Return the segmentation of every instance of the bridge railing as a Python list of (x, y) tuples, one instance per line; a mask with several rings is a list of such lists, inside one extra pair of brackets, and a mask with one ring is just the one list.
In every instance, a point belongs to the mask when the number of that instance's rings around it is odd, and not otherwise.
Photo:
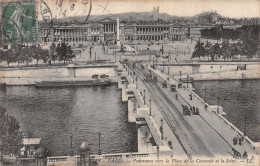
[[(246, 136), (244, 137), (244, 134), (236, 127), (224, 117), (221, 115), (213, 111), (214, 112), (210, 112), (213, 113), (217, 117), (224, 122), (225, 122), (226, 125), (232, 129), (238, 134), (242, 137), (246, 138), (245, 139), (250, 146), (253, 151), (258, 154), (259, 152), (257, 151), (257, 147), (256, 147), (254, 142), (248, 137)], [(188, 92), (189, 93), (193, 95), (204, 105), (210, 106), (208, 105), (210, 104), (208, 104), (199, 96), (189, 88), (187, 88), (184, 86), (183, 86)], [(176, 79), (171, 77), (170, 75), (166, 74), (167, 75), (171, 78), (175, 80), (178, 84), (181, 83), (180, 81)], [(187, 100), (189, 99), (185, 99), (183, 95), (182, 97), (186, 100)], [(167, 82), (167, 84), (171, 84), (169, 83)], [(203, 108), (202, 110), (204, 110)], [(178, 92), (178, 89), (177, 90)]]

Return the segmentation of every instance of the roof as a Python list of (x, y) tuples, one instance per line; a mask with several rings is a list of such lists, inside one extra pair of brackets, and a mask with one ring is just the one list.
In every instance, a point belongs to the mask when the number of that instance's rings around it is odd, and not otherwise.
[(23, 138), (23, 144), (26, 145), (39, 145), (41, 140), (41, 138)]

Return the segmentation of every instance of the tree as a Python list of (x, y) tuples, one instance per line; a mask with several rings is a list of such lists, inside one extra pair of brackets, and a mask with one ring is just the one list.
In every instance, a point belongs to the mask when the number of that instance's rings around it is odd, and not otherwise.
[(14, 50), (8, 49), (10, 50), (5, 51), (3, 56), (3, 60), (7, 62), (8, 68), (9, 66), (9, 64), (13, 62), (14, 62), (15, 56), (15, 55), (13, 51)]
[(205, 49), (203, 45), (203, 43), (202, 43), (199, 41), (198, 41), (195, 47), (194, 51), (192, 55), (192, 58), (199, 57), (199, 60), (201, 56), (204, 57), (205, 55)]
[(64, 61), (64, 66), (65, 64), (65, 62), (68, 61), (72, 61), (72, 57), (73, 58), (76, 56), (73, 53), (72, 49), (71, 51), (71, 46), (67, 45), (69, 44), (61, 43), (60, 45), (60, 42), (57, 46), (56, 51), (58, 58), (59, 61)]
[(40, 53), (41, 58), (45, 64), (45, 66), (47, 62), (48, 62), (50, 58), (49, 51), (47, 50), (42, 49), (41, 48)]
[(223, 57), (224, 61), (228, 58), (230, 58), (231, 57), (230, 44), (228, 40), (226, 40), (222, 42), (221, 53)]
[(0, 141), (2, 144), (2, 148), (0, 149), (3, 153), (4, 154), (9, 154), (11, 153), (15, 155), (18, 155), (23, 145), (22, 139), (23, 139), (22, 133), (19, 131), (20, 127), (18, 122), (14, 117), (10, 116), (7, 114), (5, 109), (1, 107), (0, 108)]
[(32, 58), (36, 60), (36, 66), (38, 66), (38, 63), (41, 58), (40, 51), (41, 53), (41, 50), (40, 45), (36, 46), (37, 45), (32, 45), (30, 48), (30, 53)]
[(50, 45), (49, 53), (50, 59), (49, 58), (49, 63), (50, 65), (52, 60), (54, 63), (55, 66), (55, 60), (57, 60), (56, 46), (55, 43), (52, 43), (51, 47)]
[(206, 45), (205, 46), (205, 56), (209, 57), (208, 58), (208, 62), (209, 60), (210, 55), (211, 57), (212, 51), (212, 44), (207, 41)]
[(215, 58), (220, 57), (221, 53), (221, 51), (220, 47), (218, 43), (215, 43), (212, 47), (211, 61), (215, 61)]
[(31, 49), (27, 48), (29, 47), (24, 47), (21, 49), (21, 53), (20, 53), (23, 60), (24, 61), (26, 62), (26, 66), (28, 67), (28, 65), (33, 59), (31, 55), (33, 54)]

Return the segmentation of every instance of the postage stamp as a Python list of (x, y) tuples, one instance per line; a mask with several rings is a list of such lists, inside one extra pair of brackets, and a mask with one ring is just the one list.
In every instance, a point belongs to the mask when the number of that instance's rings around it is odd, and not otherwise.
[(24, 1), (19, 1), (15, 2), (11, 1), (7, 2), (3, 2), (1, 3), (2, 19), (1, 23), (3, 34), (3, 43), (6, 44), (10, 44), (14, 43), (18, 44), (33, 43), (37, 42), (37, 28), (36, 9), (35, 0), (28, 0)]

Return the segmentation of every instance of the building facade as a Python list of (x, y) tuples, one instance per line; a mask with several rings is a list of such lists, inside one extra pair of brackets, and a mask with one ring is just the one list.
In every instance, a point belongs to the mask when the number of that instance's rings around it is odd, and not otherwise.
[[(46, 44), (56, 42), (64, 42), (69, 43), (73, 45), (79, 44), (83, 44), (87, 42), (98, 42), (101, 44), (115, 44), (117, 35), (117, 24), (116, 20), (106, 18), (95, 23), (81, 24), (59, 25), (54, 25), (51, 29), (48, 25), (44, 24), (39, 25), (39, 42)], [(192, 26), (184, 24), (177, 24), (166, 22), (161, 21), (163, 20), (159, 20), (155, 22), (150, 22), (120, 23), (119, 28), (119, 37), (122, 44), (125, 42), (142, 41), (146, 41), (161, 42), (166, 40), (169, 41), (182, 41), (188, 39), (196, 39), (200, 38), (200, 30), (204, 28), (210, 28), (214, 26), (200, 26), (196, 25)]]

